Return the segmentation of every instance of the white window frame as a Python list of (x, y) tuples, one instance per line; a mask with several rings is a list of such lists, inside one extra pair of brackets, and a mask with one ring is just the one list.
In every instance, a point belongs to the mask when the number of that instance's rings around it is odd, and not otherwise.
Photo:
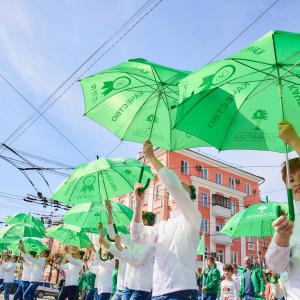
[(222, 263), (223, 263), (224, 259), (224, 254), (223, 249), (219, 249), (217, 248), (216, 250), (217, 260)]
[(224, 225), (224, 224), (220, 222), (216, 222), (216, 231), (219, 232), (220, 232)]
[(222, 184), (222, 174), (220, 173), (216, 173), (216, 183), (218, 184)]
[(233, 189), (236, 189), (236, 182), (234, 178), (230, 177), (229, 180), (229, 187)]
[(208, 193), (202, 192), (201, 193), (201, 205), (205, 207), (206, 207), (210, 206), (208, 204)]
[(249, 196), (251, 193), (251, 187), (249, 183), (245, 183), (245, 191)]
[(231, 254), (231, 262), (237, 264), (238, 266), (238, 252), (236, 252), (232, 251)]
[(231, 200), (231, 214), (234, 214), (232, 215), (236, 214), (236, 203), (235, 202)]
[(254, 240), (253, 236), (248, 236), (247, 238), (247, 242), (253, 244), (254, 244)]
[(162, 186), (163, 185), (159, 184), (155, 187), (155, 201), (160, 201), (162, 198)]
[(208, 227), (209, 223), (208, 225), (209, 220), (205, 219), (202, 219), (201, 224), (201, 229), (203, 233), (208, 233)]
[(202, 168), (201, 171), (201, 178), (207, 180), (208, 180), (208, 169), (206, 168)]
[(186, 174), (188, 174), (188, 162), (183, 160), (181, 160), (181, 173)]

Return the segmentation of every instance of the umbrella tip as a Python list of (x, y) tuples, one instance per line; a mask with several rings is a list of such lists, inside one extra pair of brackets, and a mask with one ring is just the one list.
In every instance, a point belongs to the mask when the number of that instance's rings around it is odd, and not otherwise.
[(99, 159), (99, 157), (100, 156), (96, 155), (96, 158)]

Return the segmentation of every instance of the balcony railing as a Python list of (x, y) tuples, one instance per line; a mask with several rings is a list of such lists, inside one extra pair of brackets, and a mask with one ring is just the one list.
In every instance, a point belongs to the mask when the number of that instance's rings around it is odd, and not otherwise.
[(216, 231), (210, 234), (212, 235), (210, 237), (212, 242), (218, 244), (228, 245), (232, 245), (232, 238), (231, 240), (230, 236), (224, 234), (220, 234), (220, 233)]

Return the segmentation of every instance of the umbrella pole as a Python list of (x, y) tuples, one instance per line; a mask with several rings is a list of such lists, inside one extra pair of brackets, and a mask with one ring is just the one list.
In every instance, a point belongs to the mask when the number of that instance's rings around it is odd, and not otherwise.
[[(290, 174), (289, 165), (288, 150), (287, 145), (288, 144), (284, 143), (285, 151), (285, 157), (287, 181), (287, 194), (288, 202), (289, 214), (288, 219), (292, 221), (296, 220), (295, 219), (294, 204), (292, 191), (290, 183)], [(278, 69), (277, 67), (278, 84), (277, 88), (278, 90), (278, 94), (280, 101), (282, 116), (283, 121), (285, 118), (283, 106), (283, 99), (282, 88), (281, 79), (279, 75)], [(276, 212), (278, 217), (278, 212), (280, 217), (281, 213), (281, 208), (280, 205)]]
[[(203, 269), (202, 271), (203, 273), (202, 276), (203, 274), (202, 279), (202, 287), (204, 286), (205, 278), (205, 267), (207, 260), (205, 256), (205, 235), (203, 231), (203, 252), (204, 250), (203, 255)], [(204, 300), (204, 293), (201, 288), (201, 299)]]

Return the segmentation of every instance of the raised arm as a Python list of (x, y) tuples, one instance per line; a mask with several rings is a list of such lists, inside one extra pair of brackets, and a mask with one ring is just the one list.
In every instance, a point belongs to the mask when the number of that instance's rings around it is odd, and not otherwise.
[(279, 131), (278, 135), (284, 142), (292, 147), (297, 153), (300, 157), (300, 138), (296, 132), (293, 125), (287, 121), (283, 120), (279, 123), (278, 127)]

